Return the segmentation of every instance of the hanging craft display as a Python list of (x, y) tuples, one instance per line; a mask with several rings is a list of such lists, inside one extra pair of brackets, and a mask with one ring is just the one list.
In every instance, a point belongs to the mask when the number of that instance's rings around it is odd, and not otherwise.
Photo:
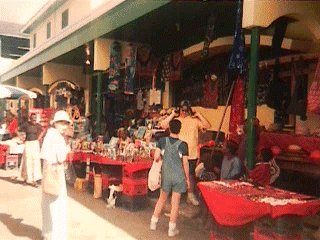
[(303, 120), (303, 121), (307, 119), (306, 113), (307, 107), (307, 84), (308, 86), (307, 76), (303, 74), (303, 59), (301, 58), (298, 63), (298, 67), (294, 61), (292, 64), (292, 71), (291, 75), (292, 79), (292, 82), (295, 82), (294, 91), (292, 96), (291, 97), (290, 103), (287, 109), (287, 113), (290, 114), (299, 115), (301, 120)]
[(229, 132), (231, 137), (237, 137), (237, 125), (244, 125), (245, 101), (244, 95), (245, 91), (245, 86), (244, 75), (247, 71), (246, 57), (245, 52), (245, 44), (243, 31), (242, 26), (242, 1), (240, 0), (238, 2), (236, 20), (235, 32), (234, 39), (234, 43), (232, 53), (229, 62), (228, 68), (232, 75), (236, 77), (235, 82), (232, 99), (231, 109), (230, 113)]
[(234, 90), (232, 98), (230, 115), (229, 128), (230, 136), (232, 136), (232, 139), (237, 140), (237, 129), (239, 125), (243, 125), (244, 123), (245, 107), (244, 109), (245, 101), (244, 95), (245, 89), (244, 85), (245, 87), (244, 80), (239, 77), (238, 78), (235, 83)]
[(130, 45), (126, 47), (125, 52), (125, 72), (124, 89), (124, 93), (127, 94), (134, 94), (134, 79), (135, 75), (136, 63), (137, 47), (132, 45)]
[(113, 42), (110, 47), (110, 58), (109, 77), (109, 82), (108, 86), (109, 90), (114, 91), (118, 89), (119, 87), (120, 75), (121, 55), (121, 44), (118, 42)]
[(142, 110), (144, 109), (144, 104), (143, 95), (143, 91), (140, 89), (136, 95), (136, 101), (137, 107), (136, 105), (137, 110), (141, 111)]
[(234, 73), (235, 72), (241, 75), (245, 74), (247, 69), (246, 55), (245, 50), (245, 43), (243, 31), (242, 26), (242, 1), (240, 0), (238, 2), (236, 18), (236, 23), (232, 53), (229, 62), (228, 67), (229, 71)]
[(170, 80), (171, 70), (171, 55), (166, 55), (163, 60), (162, 64), (161, 75), (161, 82), (165, 82)]
[(218, 106), (218, 79), (216, 75), (212, 74), (210, 75), (206, 75), (206, 80), (203, 87), (203, 96), (201, 100), (201, 105), (202, 107), (211, 108), (217, 108)]
[(181, 76), (183, 60), (183, 51), (178, 51), (171, 54), (171, 75), (170, 80), (174, 81), (179, 80), (181, 80)]
[(210, 44), (213, 40), (214, 36), (214, 29), (216, 20), (215, 16), (211, 15), (208, 20), (207, 32), (206, 33), (204, 43), (203, 49), (201, 55), (204, 59), (205, 58), (209, 56), (209, 48)]
[(150, 90), (149, 104), (150, 106), (154, 104), (156, 104), (154, 105), (161, 104), (161, 90), (151, 89)]
[(158, 61), (152, 53), (151, 49), (150, 47), (146, 45), (142, 45), (137, 48), (136, 69), (136, 74), (140, 77), (152, 77), (154, 70), (155, 69), (156, 69), (158, 65)]
[(266, 104), (266, 100), (271, 79), (272, 75), (270, 70), (268, 69), (260, 69), (259, 74), (259, 80), (257, 88), (257, 105), (262, 106), (260, 105)]
[(315, 73), (314, 79), (312, 83), (311, 84), (308, 94), (308, 99), (307, 110), (310, 112), (320, 114), (320, 58), (319, 58)]

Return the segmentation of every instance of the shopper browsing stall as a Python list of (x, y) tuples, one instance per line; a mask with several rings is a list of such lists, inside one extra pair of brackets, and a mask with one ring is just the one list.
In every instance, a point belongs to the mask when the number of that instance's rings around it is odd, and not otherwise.
[(179, 232), (176, 226), (179, 208), (181, 193), (185, 192), (190, 187), (188, 157), (188, 147), (186, 143), (178, 139), (179, 134), (181, 127), (181, 122), (176, 119), (169, 122), (170, 137), (165, 137), (160, 139), (154, 157), (154, 161), (160, 161), (160, 155), (162, 151), (162, 156), (161, 187), (160, 196), (158, 200), (151, 220), (150, 227), (151, 230), (156, 230), (157, 223), (162, 210), (170, 193), (172, 192), (171, 207), (168, 235), (170, 237), (176, 236)]
[[(183, 100), (180, 105), (179, 116), (176, 118), (181, 121), (181, 130), (179, 134), (179, 139), (186, 142), (188, 144), (189, 154), (188, 158), (189, 162), (190, 188), (188, 192), (188, 201), (195, 205), (200, 205), (194, 194), (195, 186), (195, 170), (198, 158), (198, 153), (197, 149), (199, 137), (198, 131), (204, 131), (212, 126), (208, 121), (203, 115), (198, 112), (193, 112), (191, 106), (190, 102), (186, 100)], [(161, 127), (167, 129), (169, 123), (172, 119), (176, 117), (176, 113), (173, 111), (166, 119), (161, 122)]]

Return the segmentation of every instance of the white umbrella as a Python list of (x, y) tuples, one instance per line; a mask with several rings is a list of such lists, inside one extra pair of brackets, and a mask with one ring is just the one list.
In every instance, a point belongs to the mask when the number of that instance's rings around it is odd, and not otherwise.
[(10, 98), (11, 94), (10, 90), (9, 90), (1, 85), (0, 86), (0, 99), (6, 98)]
[(37, 94), (31, 91), (26, 90), (21, 88), (16, 87), (7, 85), (4, 85), (0, 84), (0, 99), (4, 99), (2, 98), (9, 99), (18, 99), (23, 96), (26, 96), (30, 98), (37, 98)]

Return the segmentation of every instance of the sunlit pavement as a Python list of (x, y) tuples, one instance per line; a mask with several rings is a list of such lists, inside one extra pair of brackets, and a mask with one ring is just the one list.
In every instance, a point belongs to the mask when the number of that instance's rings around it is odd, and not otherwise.
[[(149, 207), (144, 210), (135, 212), (131, 212), (123, 208), (107, 209), (105, 202), (101, 199), (94, 199), (92, 195), (86, 192), (80, 193), (75, 191), (69, 187), (68, 192), (68, 239), (74, 240), (115, 239), (127, 240), (136, 239), (168, 239), (167, 234), (168, 218), (164, 216), (160, 219), (157, 231), (149, 231), (149, 221), (153, 210)], [(41, 189), (26, 185), (11, 179), (16, 172), (0, 169), (0, 239), (10, 240), (23, 239), (41, 239)], [(208, 232), (201, 228), (199, 220), (182, 220), (178, 223), (181, 233), (176, 239), (208, 239)]]
[[(107, 209), (105, 202), (101, 199), (94, 199), (90, 193), (86, 192), (77, 192), (70, 186), (68, 192), (68, 239), (73, 240), (104, 240), (108, 239), (131, 240), (135, 239), (144, 240), (172, 239), (167, 237), (168, 217), (162, 216), (160, 220), (156, 231), (149, 231), (149, 222), (153, 209), (149, 207), (142, 211), (131, 212), (123, 208)], [(30, 239), (34, 240), (41, 239), (41, 189), (26, 185), (11, 179), (16, 173), (12, 171), (6, 171), (0, 168), (0, 240), (11, 240)], [(191, 219), (180, 216), (178, 224), (181, 234), (173, 239), (193, 240), (200, 240), (208, 239), (209, 232), (202, 225), (200, 219)], [(313, 236), (316, 230), (316, 226), (320, 226), (320, 216), (306, 218), (306, 227), (304, 230), (304, 239), (309, 240), (320, 239)]]

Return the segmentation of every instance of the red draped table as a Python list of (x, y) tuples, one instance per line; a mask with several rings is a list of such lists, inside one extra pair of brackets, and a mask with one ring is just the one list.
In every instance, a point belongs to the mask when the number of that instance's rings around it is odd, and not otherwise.
[[(249, 183), (236, 181), (215, 181), (211, 182), (202, 182), (197, 184), (204, 200), (217, 225), (224, 227), (235, 228), (241, 229), (241, 227), (252, 223), (254, 224), (254, 239), (302, 239), (301, 228), (302, 224), (301, 217), (314, 215), (320, 211), (320, 200), (313, 197), (287, 191), (270, 187), (262, 188), (255, 187)], [(212, 234), (212, 239), (222, 239), (217, 236), (214, 238)], [(217, 228), (215, 232), (219, 232), (221, 228)], [(230, 237), (229, 239), (237, 239), (236, 235), (234, 238)], [(280, 224), (282, 229), (278, 228)]]
[(85, 162), (89, 159), (91, 163), (95, 163), (105, 165), (113, 165), (126, 166), (132, 170), (130, 171), (136, 171), (150, 169), (152, 164), (152, 161), (145, 160), (141, 159), (137, 162), (131, 162), (133, 163), (123, 161), (118, 159), (112, 159), (96, 154), (92, 153), (80, 152), (72, 152), (68, 154), (67, 159), (67, 160), (71, 162), (76, 161)]
[(315, 137), (299, 135), (285, 133), (269, 132), (261, 132), (259, 138), (259, 149), (266, 147), (277, 146), (279, 146), (282, 150), (286, 150), (287, 149), (289, 145), (297, 145), (301, 147), (306, 151), (310, 153), (312, 151), (317, 149), (320, 150), (320, 137)]
[[(115, 167), (121, 167), (122, 169), (122, 175), (129, 176), (131, 176), (135, 174), (139, 174), (139, 172), (143, 172), (143, 174), (138, 176), (141, 176), (145, 178), (147, 178), (147, 172), (146, 170), (150, 169), (152, 165), (152, 161), (145, 159), (141, 159), (140, 157), (139, 161), (133, 162), (126, 162), (119, 159), (113, 159), (96, 154), (88, 152), (84, 152), (81, 151), (77, 152), (72, 152), (68, 154), (67, 160), (71, 162), (82, 162), (87, 164), (87, 168), (90, 165), (97, 165)], [(115, 175), (116, 175), (118, 180), (122, 178), (119, 176), (118, 171), (115, 171)], [(117, 170), (115, 169), (113, 168), (113, 170)]]
[[(282, 150), (282, 152), (276, 156), (276, 161), (281, 169), (296, 172), (310, 177), (316, 180), (320, 185), (320, 164), (309, 160), (307, 156), (314, 150), (320, 150), (320, 137), (315, 137), (298, 135), (282, 133), (262, 132), (260, 136), (258, 148), (260, 149), (266, 147), (279, 146)], [(301, 147), (306, 154), (305, 156), (301, 155), (301, 156), (298, 155), (296, 156), (291, 152), (290, 156), (286, 154), (289, 145), (297, 145)]]

